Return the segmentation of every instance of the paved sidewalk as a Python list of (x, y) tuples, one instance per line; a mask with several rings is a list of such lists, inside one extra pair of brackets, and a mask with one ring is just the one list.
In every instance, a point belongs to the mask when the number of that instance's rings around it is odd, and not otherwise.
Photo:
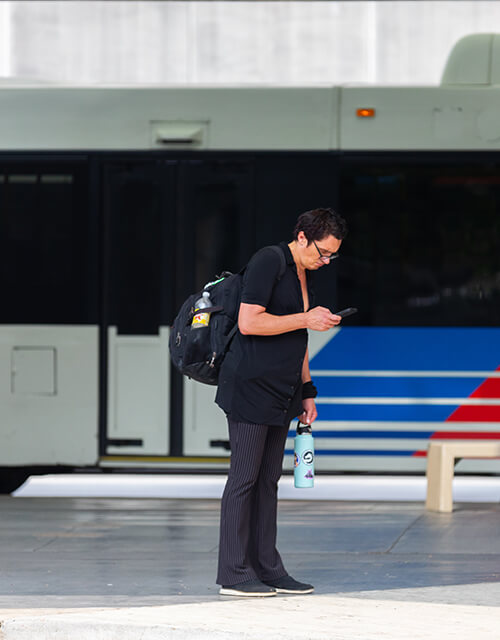
[(360, 638), (365, 639), (430, 640), (466, 639), (499, 640), (500, 609), (494, 607), (442, 604), (318, 595), (241, 601), (199, 603), (152, 607), (87, 610), (71, 613), (56, 611), (42, 615), (17, 614), (6, 618), (2, 626), (4, 640), (100, 640), (182, 640), (214, 639), (219, 640), (243, 639), (260, 640), (267, 638), (282, 640), (297, 639), (334, 640)]
[(278, 596), (266, 599), (235, 599), (219, 596), (213, 580), (216, 566), (219, 504), (216, 500), (20, 499), (0, 497), (0, 640), (94, 640), (243, 639), (388, 640), (451, 639), (498, 640), (500, 634), (500, 509), (498, 505), (458, 504), (453, 514), (429, 514), (419, 504), (280, 501), (278, 546), (292, 576), (315, 583), (317, 593), (305, 596)]

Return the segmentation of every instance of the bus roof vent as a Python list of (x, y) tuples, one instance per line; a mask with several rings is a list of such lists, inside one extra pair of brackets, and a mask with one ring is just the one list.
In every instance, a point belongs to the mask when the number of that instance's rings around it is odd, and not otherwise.
[(444, 69), (441, 82), (442, 85), (500, 85), (500, 34), (488, 33), (467, 35), (457, 42), (451, 51)]

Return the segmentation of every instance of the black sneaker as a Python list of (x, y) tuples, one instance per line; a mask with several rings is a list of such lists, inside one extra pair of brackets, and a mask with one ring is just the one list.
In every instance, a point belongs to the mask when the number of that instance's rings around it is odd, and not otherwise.
[(314, 591), (313, 585), (299, 582), (294, 579), (291, 576), (287, 575), (271, 581), (266, 581), (265, 584), (276, 589), (276, 593), (301, 594), (306, 594)]
[(272, 586), (264, 584), (264, 583), (257, 579), (253, 579), (242, 583), (226, 586), (222, 586), (219, 591), (220, 595), (264, 597), (272, 596), (276, 596), (276, 591)]

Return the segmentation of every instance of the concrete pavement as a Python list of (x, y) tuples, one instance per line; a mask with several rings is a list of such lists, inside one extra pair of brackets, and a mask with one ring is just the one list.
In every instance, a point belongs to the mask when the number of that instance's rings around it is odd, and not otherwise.
[(429, 514), (420, 504), (316, 501), (280, 501), (278, 546), (290, 574), (315, 584), (317, 593), (305, 596), (278, 596), (266, 599), (234, 599), (219, 596), (213, 582), (216, 564), (219, 503), (215, 500), (171, 500), (8, 498), (0, 498), (0, 639), (114, 640), (199, 639), (315, 639), (412, 640), (421, 638), (499, 640), (500, 630), (500, 507), (494, 504), (457, 504), (453, 514)]
[(360, 595), (348, 597), (322, 595), (277, 597), (268, 599), (222, 602), (211, 602), (149, 607), (110, 609), (92, 609), (75, 612), (56, 610), (39, 615), (29, 612), (9, 613), (2, 623), (3, 639), (8, 640), (75, 640), (168, 640), (200, 640), (210, 638), (216, 640), (231, 640), (238, 638), (249, 640), (268, 638), (279, 640), (301, 639), (330, 640), (360, 638), (368, 640), (392, 639), (403, 640), (437, 639), (444, 640), (471, 638), (485, 640), (498, 640), (499, 634), (500, 610), (496, 607), (404, 601), (365, 598)]

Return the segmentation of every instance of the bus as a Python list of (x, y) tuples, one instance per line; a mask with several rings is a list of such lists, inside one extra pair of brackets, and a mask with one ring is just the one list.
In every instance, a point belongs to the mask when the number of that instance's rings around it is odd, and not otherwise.
[[(223, 270), (238, 271), (258, 248), (291, 238), (294, 220), (304, 210), (330, 205), (346, 218), (350, 229), (340, 259), (316, 273), (316, 303), (335, 310), (352, 305), (360, 310), (334, 331), (310, 334), (310, 365), (317, 388), (316, 465), (319, 472), (422, 473), (425, 469), (427, 444), (433, 438), (499, 439), (500, 427), (500, 34), (474, 34), (459, 41), (451, 51), (440, 86), (182, 87), (178, 86), (98, 87), (19, 84), (4, 80), (0, 87), (0, 349), (0, 491), (11, 492), (31, 474), (72, 470), (142, 470), (214, 472), (228, 467), (226, 418), (214, 403), (215, 388), (184, 379), (171, 368), (168, 350), (169, 327), (183, 300)], [(456, 470), (465, 473), (499, 473), (499, 460), (462, 460)]]

